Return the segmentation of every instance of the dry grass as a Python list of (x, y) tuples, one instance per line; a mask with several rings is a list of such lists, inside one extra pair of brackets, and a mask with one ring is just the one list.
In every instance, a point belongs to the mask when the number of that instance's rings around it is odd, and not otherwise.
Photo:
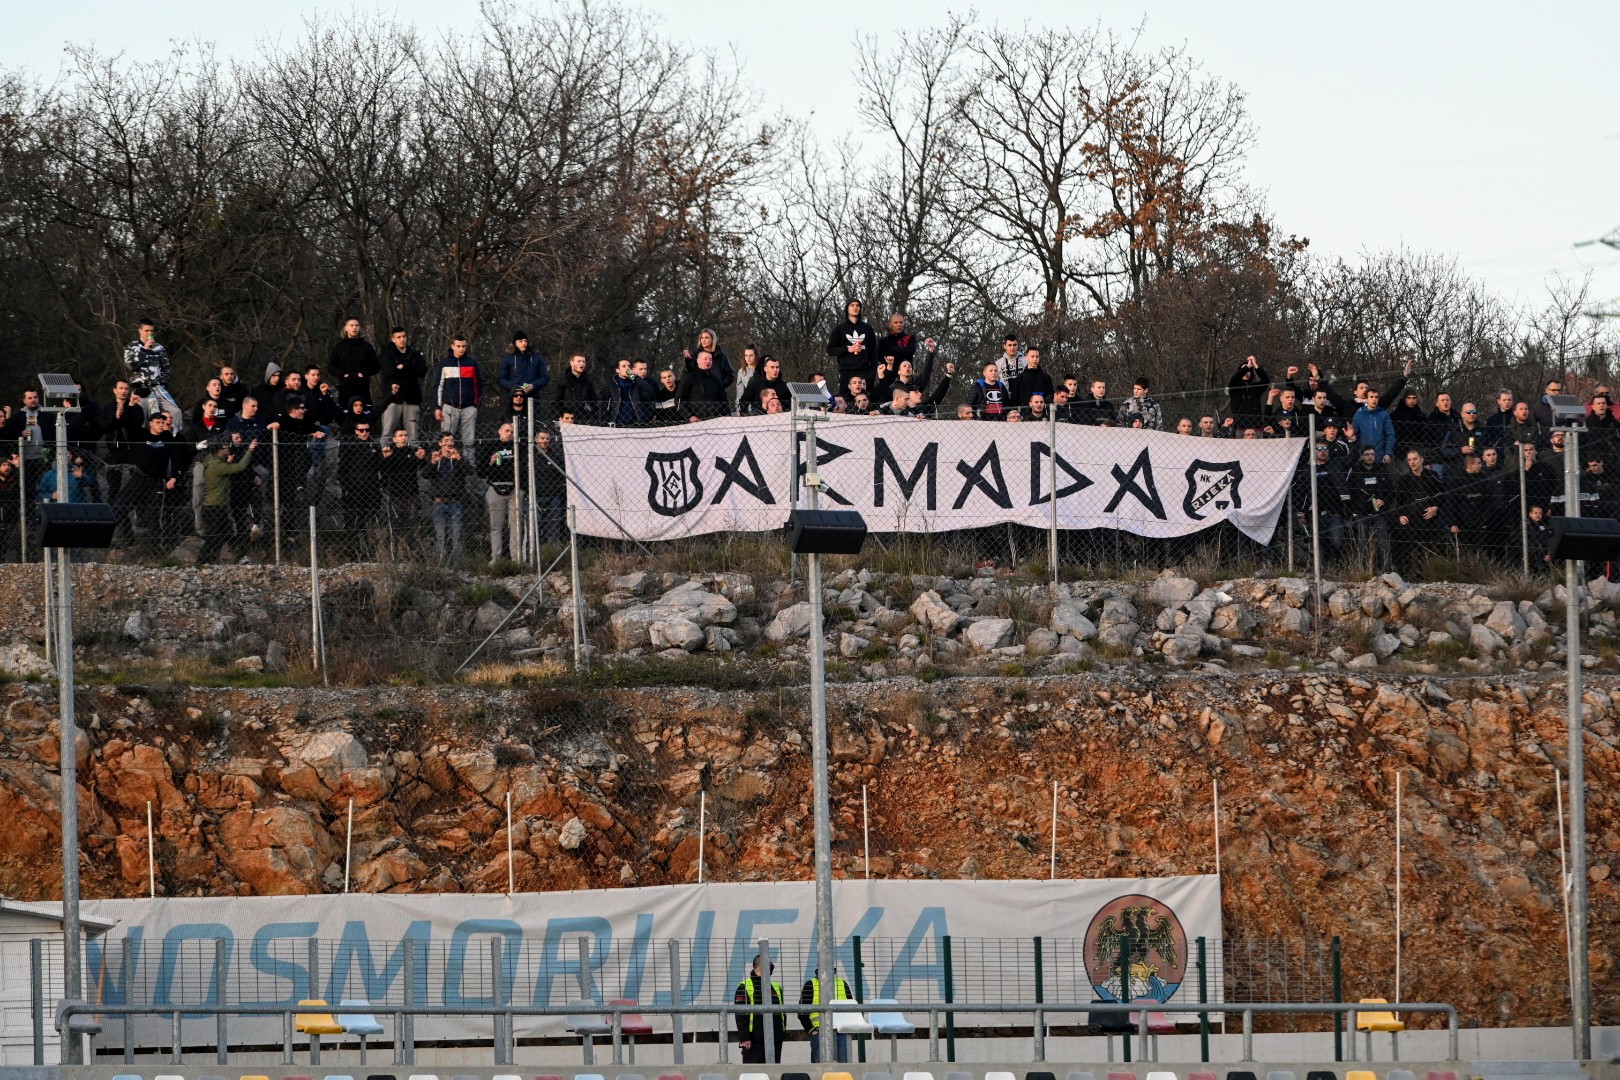
[(503, 687), (511, 685), (516, 680), (528, 680), (558, 678), (569, 674), (568, 666), (556, 660), (545, 659), (537, 661), (517, 662), (492, 662), (475, 667), (462, 675), (462, 681), (472, 685), (488, 687)]

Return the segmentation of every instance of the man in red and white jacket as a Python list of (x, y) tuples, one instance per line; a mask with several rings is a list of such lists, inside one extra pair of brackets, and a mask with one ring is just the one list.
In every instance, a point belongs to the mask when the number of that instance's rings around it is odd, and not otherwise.
[(466, 336), (457, 335), (451, 342), (449, 353), (437, 365), (435, 418), (440, 422), (440, 431), (455, 434), (469, 455), (475, 449), (476, 423), (481, 390), (480, 374), (476, 359), (470, 355)]

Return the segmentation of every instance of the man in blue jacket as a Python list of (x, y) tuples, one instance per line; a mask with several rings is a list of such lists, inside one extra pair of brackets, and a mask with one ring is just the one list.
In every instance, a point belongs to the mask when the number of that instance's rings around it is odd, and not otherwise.
[(470, 456), (475, 446), (477, 412), (480, 401), (481, 381), (477, 362), (470, 354), (466, 336), (458, 335), (451, 342), (449, 354), (439, 362), (436, 378), (435, 417), (441, 425), (441, 431), (456, 434)]
[(1380, 463), (1388, 465), (1394, 452), (1396, 438), (1394, 425), (1388, 413), (1379, 405), (1380, 397), (1378, 391), (1369, 389), (1366, 393), (1363, 405), (1352, 418), (1352, 427), (1356, 434), (1359, 445), (1364, 448), (1375, 448)]
[(522, 329), (513, 333), (512, 351), (502, 358), (498, 375), (498, 383), (506, 392), (508, 399), (514, 392), (521, 391), (526, 399), (535, 396), (546, 388), (550, 381), (548, 365), (544, 355), (530, 349), (527, 334)]

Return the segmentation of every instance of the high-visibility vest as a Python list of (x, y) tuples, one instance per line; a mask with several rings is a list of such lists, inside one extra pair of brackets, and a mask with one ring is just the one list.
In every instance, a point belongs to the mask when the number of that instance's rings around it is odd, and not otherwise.
[[(751, 976), (741, 981), (749, 1005), (755, 1005), (755, 981)], [(774, 980), (771, 984), (774, 998), (772, 1004), (778, 1004), (782, 1002), (782, 986)], [(746, 1016), (749, 1034), (754, 1031), (760, 1018), (759, 1014), (751, 1013)], [(773, 1014), (772, 1019), (777, 1020), (778, 1016)]]
[[(841, 978), (835, 978), (834, 1001), (848, 1001), (853, 1000), (847, 982)], [(821, 1004), (820, 993), (821, 985), (818, 977), (813, 977), (810, 981), (812, 989), (812, 1004)], [(811, 1028), (819, 1028), (820, 1018), (820, 1012), (810, 1012), (809, 1017)]]

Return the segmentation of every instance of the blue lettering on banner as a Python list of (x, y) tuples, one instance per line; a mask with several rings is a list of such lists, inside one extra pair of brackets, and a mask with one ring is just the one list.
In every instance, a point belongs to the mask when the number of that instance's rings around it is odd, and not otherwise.
[[(443, 983), (442, 1002), (447, 1007), (476, 1007), (496, 1004), (493, 994), (468, 997), (462, 993), (468, 949), (475, 935), (499, 935), (503, 938), (502, 971), (507, 999), (511, 997), (523, 939), (522, 927), (514, 921), (495, 919), (471, 919), (459, 923), (453, 930)], [(480, 961), (475, 966), (482, 970), (487, 966)]]
[(198, 940), (208, 941), (222, 939), (227, 942), (227, 969), (234, 936), (229, 927), (218, 923), (178, 924), (168, 932), (164, 940), (156, 986), (154, 990), (153, 1003), (160, 1006), (187, 1004), (216, 1007), (220, 1002), (219, 972), (211, 951), (207, 958), (209, 977), (207, 996), (201, 1002), (189, 1001), (175, 1002), (172, 997), (175, 981), (175, 969), (180, 958), (183, 942)]
[[(85, 944), (88, 967), (99, 989), (98, 1002), (110, 1005), (132, 1004), (131, 992), (136, 973), (140, 969), (145, 927), (137, 925), (129, 927), (115, 949), (108, 950), (105, 937), (90, 938)], [(115, 982), (110, 972), (107, 954), (110, 950), (118, 953), (118, 976)], [(131, 942), (127, 954), (123, 945), (124, 939)]]
[[(570, 976), (589, 985), (588, 996), (599, 1002), (603, 1000), (595, 979), (588, 976), (590, 971), (599, 970), (606, 964), (612, 942), (612, 925), (608, 920), (597, 917), (566, 917), (548, 920), (532, 1001), (535, 1006), (550, 1006), (554, 980), (558, 975)], [(591, 934), (595, 940), (587, 961), (589, 970), (582, 973), (577, 944), (565, 950), (564, 937), (570, 934)], [(574, 998), (574, 993), (569, 991), (564, 998)]]
[[(425, 960), (427, 943), (431, 937), (431, 924), (429, 920), (412, 921), (380, 970), (376, 966), (366, 924), (359, 919), (347, 922), (336, 948), (324, 998), (331, 1003), (354, 995), (376, 1003), (387, 1000), (391, 986), (403, 972), (406, 948), (417, 948), (411, 1002), (426, 1002), (428, 974)], [(361, 994), (349, 995), (348, 990), (351, 968), (359, 968)]]
[(624, 999), (639, 1000), (642, 980), (645, 972), (655, 918), (651, 913), (637, 914), (632, 947), (622, 992)]
[(278, 979), (288, 979), (292, 984), (292, 992), (279, 998), (268, 998), (246, 1003), (262, 1005), (278, 1005), (295, 1004), (300, 1000), (312, 998), (309, 970), (302, 964), (277, 959), (271, 953), (271, 944), (277, 940), (296, 939), (308, 939), (318, 932), (318, 922), (297, 922), (293, 923), (271, 923), (261, 926), (254, 936), (250, 951), (250, 959), (254, 969)]
[[(687, 951), (689, 966), (681, 990), (681, 1005), (689, 1005), (697, 1001), (702, 993), (706, 979), (709, 955), (716, 913), (712, 910), (703, 910), (699, 912), (696, 934)], [(655, 991), (653, 999), (655, 1004), (665, 1006), (671, 1005), (669, 992), (665, 990)]]
[[(739, 913), (728, 974), (727, 987), (735, 986), (747, 976), (756, 952), (757, 941), (762, 935), (755, 933), (756, 928), (764, 925), (793, 924), (799, 920), (800, 909), (779, 908), (775, 909), (743, 909)], [(773, 946), (772, 951), (772, 963), (781, 954)]]
[[(941, 939), (949, 933), (945, 909), (941, 907), (926, 907), (922, 911), (890, 969), (879, 997), (897, 999), (900, 986), (911, 981), (928, 981), (934, 984), (929, 991), (934, 1000), (943, 1000), (945, 991)], [(924, 944), (931, 932), (934, 939), (930, 947)], [(932, 956), (931, 960), (922, 959), (924, 952)]]

